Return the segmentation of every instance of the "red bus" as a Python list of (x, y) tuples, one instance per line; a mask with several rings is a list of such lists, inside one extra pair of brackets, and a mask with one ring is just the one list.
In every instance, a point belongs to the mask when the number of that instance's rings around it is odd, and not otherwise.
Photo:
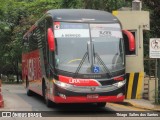
[(33, 92), (38, 94), (44, 97), (46, 102), (47, 106), (50, 106), (52, 102), (57, 103), (96, 103), (100, 107), (104, 107), (107, 102), (120, 102), (124, 100), (125, 96), (125, 85), (126, 81), (125, 74), (125, 50), (124, 44), (123, 33), (126, 35), (129, 43), (129, 49), (130, 51), (134, 50), (134, 37), (130, 32), (126, 30), (122, 30), (120, 22), (116, 17), (109, 13), (104, 11), (83, 9), (59, 9), (55, 10), (50, 10), (43, 15), (29, 30), (23, 37), (24, 47), (25, 49), (22, 55), (22, 76), (25, 81), (27, 90), (27, 95), (31, 95)]

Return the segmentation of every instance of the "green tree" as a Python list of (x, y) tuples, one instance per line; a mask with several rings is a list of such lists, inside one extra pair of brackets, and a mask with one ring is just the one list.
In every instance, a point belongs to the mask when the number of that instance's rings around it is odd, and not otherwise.
[(130, 5), (129, 3), (131, 3), (130, 1), (120, 0), (62, 0), (62, 2), (61, 7), (64, 8), (79, 8), (90, 9), (103, 10), (107, 11), (112, 12), (112, 10), (116, 10), (122, 7), (124, 7)]
[(2, 47), (0, 47), (0, 56), (1, 54), (0, 63), (0, 73), (11, 74), (12, 71), (12, 74), (17, 74), (17, 82), (19, 82), (19, 79), (18, 74), (19, 74), (21, 70), (20, 68), (22, 49), (22, 39), (24, 34), (35, 22), (39, 18), (44, 14), (47, 10), (52, 9), (60, 8), (61, 0), (13, 0), (7, 0), (9, 1), (0, 0), (1, 4), (0, 5), (0, 42)]

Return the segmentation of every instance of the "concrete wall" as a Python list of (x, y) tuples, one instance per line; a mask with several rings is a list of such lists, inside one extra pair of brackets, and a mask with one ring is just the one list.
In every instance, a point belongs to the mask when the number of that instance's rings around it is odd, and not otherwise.
[(113, 11), (113, 13), (120, 21), (122, 25), (122, 28), (125, 30), (135, 31), (136, 33), (136, 38), (135, 36), (136, 44), (136, 55), (127, 55), (126, 58), (126, 73), (135, 72), (144, 72), (143, 55), (143, 30), (148, 30), (150, 29), (149, 16), (149, 12), (145, 11)]
[[(144, 93), (145, 93), (147, 94), (143, 94), (145, 95), (144, 98), (154, 102), (155, 100), (155, 78), (153, 77), (154, 78), (149, 78), (149, 76), (148, 76), (144, 78), (144, 82), (145, 86), (144, 89)], [(157, 83), (157, 87), (158, 89), (158, 85)], [(157, 80), (158, 82), (158, 77)], [(156, 91), (158, 92), (157, 89)], [(157, 95), (158, 95), (158, 94), (157, 93)]]
[[(149, 100), (151, 101), (155, 101), (155, 78), (153, 78), (149, 80)], [(157, 87), (158, 89), (158, 85), (157, 83)], [(157, 91), (157, 90), (156, 89), (156, 91)]]
[[(126, 72), (128, 76), (126, 79), (127, 79), (127, 93), (126, 98), (129, 99), (141, 99), (143, 94), (144, 82), (144, 63), (143, 56), (144, 58), (143, 47), (143, 31), (146, 30), (150, 30), (150, 25), (149, 12), (147, 11), (113, 11), (113, 15), (115, 15), (120, 21), (122, 25), (123, 30), (128, 30), (134, 32), (135, 32), (135, 40), (136, 54), (132, 55), (126, 55)], [(135, 83), (137, 84), (134, 84)]]

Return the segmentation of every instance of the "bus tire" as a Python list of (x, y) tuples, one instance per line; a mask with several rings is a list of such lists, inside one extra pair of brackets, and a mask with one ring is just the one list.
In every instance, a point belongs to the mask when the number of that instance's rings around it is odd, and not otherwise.
[(52, 101), (48, 99), (46, 99), (46, 106), (50, 108), (51, 106), (52, 108)]
[(98, 104), (97, 102), (97, 107), (105, 107), (106, 106), (106, 102), (99, 102)]
[(52, 101), (50, 100), (49, 99), (47, 95), (48, 93), (47, 87), (44, 80), (43, 79), (42, 86), (42, 92), (46, 106), (49, 107), (53, 106), (52, 105)]
[(27, 89), (27, 94), (28, 96), (32, 96), (33, 94), (31, 90)]
[(28, 96), (32, 96), (33, 94), (31, 90), (29, 90), (29, 82), (27, 76), (26, 78), (26, 88), (27, 94)]

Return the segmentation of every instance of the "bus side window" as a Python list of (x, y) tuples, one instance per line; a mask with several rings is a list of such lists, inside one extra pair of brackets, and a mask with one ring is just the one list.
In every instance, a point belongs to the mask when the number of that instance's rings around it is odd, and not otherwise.
[(34, 29), (29, 37), (29, 50), (32, 51), (38, 49), (38, 42), (36, 38), (36, 34)]
[[(136, 47), (134, 51), (130, 51), (129, 48), (129, 42), (128, 38), (126, 34), (123, 34), (124, 42), (125, 50), (125, 54), (128, 55), (136, 55)], [(133, 35), (135, 39), (136, 42), (136, 32), (134, 31), (130, 31)], [(136, 44), (135, 43), (135, 45), (136, 45)]]
[(38, 43), (38, 48), (44, 48), (46, 43), (45, 42), (45, 25), (44, 21), (41, 21), (38, 25), (38, 27), (36, 31), (37, 35)]
[(42, 38), (43, 39), (40, 28), (38, 26), (36, 30), (35, 29), (36, 39), (38, 44), (37, 48), (38, 46), (39, 49), (43, 47), (43, 45), (42, 40), (43, 42)]
[(48, 61), (47, 58), (48, 60), (48, 55), (45, 53), (47, 53), (46, 50), (46, 44), (47, 46), (46, 39), (45, 35), (46, 37), (45, 26), (46, 28), (45, 24), (45, 20), (42, 20), (38, 25), (38, 30), (39, 28), (38, 32), (39, 36), (39, 46), (38, 44), (39, 49), (42, 49), (43, 59), (42, 61), (44, 62), (45, 73), (44, 73), (48, 78)]

